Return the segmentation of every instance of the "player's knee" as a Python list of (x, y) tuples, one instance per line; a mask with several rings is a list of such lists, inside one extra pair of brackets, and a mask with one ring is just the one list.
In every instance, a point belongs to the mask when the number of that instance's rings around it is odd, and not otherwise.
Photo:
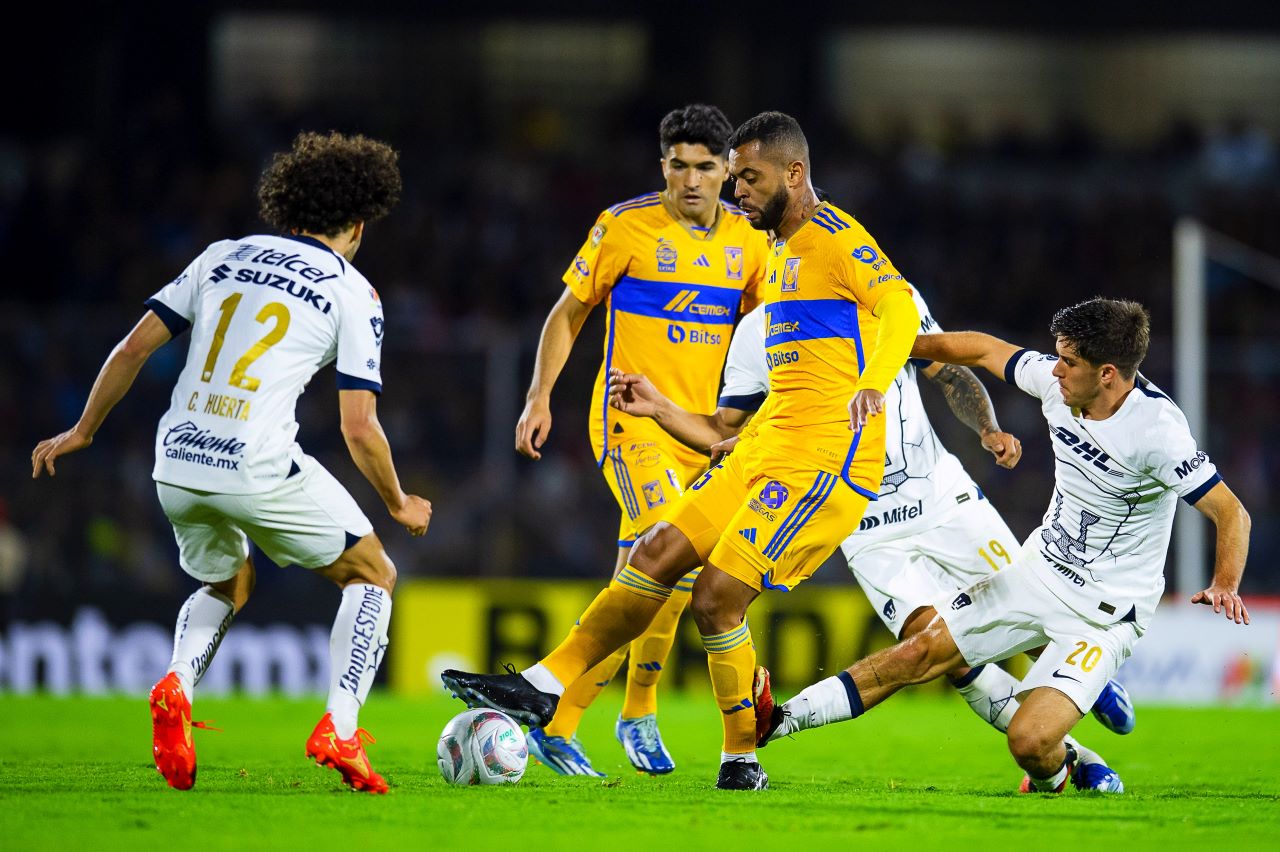
[(1044, 762), (1044, 758), (1062, 740), (1053, 738), (1043, 727), (1026, 718), (1015, 715), (1009, 726), (1007, 734), (1009, 751), (1021, 767), (1038, 766)]
[(659, 523), (647, 530), (632, 546), (628, 560), (630, 567), (665, 585), (674, 586), (677, 581), (698, 565), (696, 555), (681, 532), (670, 525)]
[(710, 589), (695, 583), (689, 606), (700, 633), (705, 636), (715, 635), (732, 629), (743, 622), (743, 614), (734, 602), (725, 600)]

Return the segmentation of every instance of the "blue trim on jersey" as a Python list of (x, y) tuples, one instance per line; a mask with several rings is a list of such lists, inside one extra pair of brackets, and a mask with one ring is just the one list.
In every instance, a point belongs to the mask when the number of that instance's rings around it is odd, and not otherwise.
[(721, 396), (718, 401), (718, 406), (722, 408), (730, 408), (743, 411), (754, 412), (760, 408), (767, 396), (766, 390), (753, 394), (733, 396)]
[[(635, 315), (653, 317), (675, 322), (732, 325), (736, 319), (737, 309), (741, 301), (741, 291), (735, 288), (640, 279), (625, 274), (614, 286), (611, 293), (611, 308)], [(695, 306), (712, 306), (721, 310), (718, 315), (691, 313), (689, 309)]]
[(829, 208), (818, 212), (814, 215), (813, 220), (821, 224), (833, 233), (850, 227), (847, 223), (839, 219)]
[(608, 212), (616, 216), (623, 212), (644, 207), (654, 206), (662, 203), (658, 192), (653, 192), (624, 201), (614, 205), (608, 209)]
[(958, 678), (954, 678), (950, 679), (951, 685), (956, 688), (963, 688), (973, 682), (980, 674), (985, 667), (985, 663), (970, 669), (965, 675)]
[(619, 539), (617, 543), (619, 547), (632, 547), (635, 543), (637, 539)]
[(280, 238), (296, 241), (322, 250), (334, 256), (339, 262), (344, 273), (346, 272), (346, 263), (344, 258), (336, 252), (329, 246), (319, 240), (308, 236), (300, 235), (282, 234)]
[(784, 584), (773, 584), (770, 579), (772, 575), (772, 571), (768, 571), (761, 579), (762, 588), (773, 591), (777, 591), (785, 593), (791, 591), (791, 587)]
[(838, 216), (835, 212), (834, 208), (828, 206), (821, 212), (843, 229), (851, 226)]
[(169, 331), (172, 337), (176, 337), (188, 330), (192, 323), (156, 298), (149, 298), (143, 304), (159, 318)]
[(842, 468), (840, 477), (842, 481), (857, 493), (865, 497), (870, 501), (877, 501), (879, 495), (853, 482), (849, 475), (849, 470), (857, 450), (863, 430), (859, 428), (854, 434)]
[(1150, 398), (1163, 399), (1172, 402), (1172, 400), (1165, 394), (1150, 388), (1150, 383), (1143, 377), (1139, 374), (1136, 379), (1135, 386), (1145, 395)]
[(1006, 363), (1004, 370), (1004, 379), (1008, 384), (1016, 386), (1016, 378), (1015, 374), (1017, 365), (1020, 359), (1027, 353), (1033, 351), (1027, 348), (1023, 348), (1015, 352)]
[(721, 203), (723, 209), (729, 214), (746, 217), (746, 214), (739, 207), (731, 203), (722, 200)]
[(596, 466), (602, 469), (609, 450), (609, 413), (607, 384), (612, 362), (616, 324), (616, 313), (614, 301), (611, 295), (609, 302), (608, 328), (605, 351), (604, 376), (605, 387), (602, 393), (602, 448), (601, 453)]
[(615, 476), (618, 481), (619, 489), (622, 495), (624, 508), (628, 515), (630, 520), (635, 521), (639, 516), (641, 512), (627, 467), (621, 456), (621, 448), (610, 451), (609, 456), (613, 463)]
[(378, 382), (356, 377), (337, 371), (336, 376), (338, 390), (367, 390), (377, 394), (381, 394), (382, 386)]
[(818, 225), (831, 234), (835, 234), (835, 227), (821, 219), (815, 214), (811, 221)]
[(909, 358), (907, 362), (921, 370), (926, 369), (936, 362), (929, 359), (917, 358)]
[(362, 537), (344, 530), (344, 552), (354, 546), (360, 541)]
[(797, 504), (772, 537), (761, 553), (775, 563), (794, 536), (825, 501), (832, 491), (837, 480), (835, 475), (825, 472), (819, 472), (812, 487), (802, 500)]
[[(833, 299), (794, 299), (766, 304), (766, 348), (803, 340), (837, 338), (846, 339), (856, 339), (859, 335), (856, 304), (846, 299), (837, 298)], [(789, 330), (771, 333), (770, 329), (785, 323), (794, 324)], [(861, 370), (861, 355), (859, 355), (859, 367)]]
[(1182, 498), (1188, 505), (1193, 505), (1197, 502), (1210, 490), (1217, 484), (1223, 481), (1220, 474), (1216, 472), (1211, 478), (1191, 492), (1186, 495)]

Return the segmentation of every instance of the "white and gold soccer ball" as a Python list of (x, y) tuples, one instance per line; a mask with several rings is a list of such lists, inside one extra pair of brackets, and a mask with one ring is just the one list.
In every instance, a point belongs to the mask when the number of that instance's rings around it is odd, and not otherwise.
[(465, 711), (449, 721), (439, 739), (437, 748), (438, 766), (447, 783), (460, 785), (475, 785), (514, 784), (521, 779), (527, 766), (528, 752), (521, 728), (512, 718), (496, 710), (482, 708)]

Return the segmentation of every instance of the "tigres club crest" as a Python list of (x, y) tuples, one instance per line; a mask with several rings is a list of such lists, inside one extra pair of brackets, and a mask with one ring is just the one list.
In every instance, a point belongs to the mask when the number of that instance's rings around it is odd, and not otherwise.
[(798, 275), (801, 258), (797, 257), (793, 257), (786, 260), (781, 287), (781, 292), (796, 292), (798, 285)]
[(743, 249), (739, 247), (725, 247), (726, 273), (726, 277), (731, 280), (742, 280), (743, 270)]

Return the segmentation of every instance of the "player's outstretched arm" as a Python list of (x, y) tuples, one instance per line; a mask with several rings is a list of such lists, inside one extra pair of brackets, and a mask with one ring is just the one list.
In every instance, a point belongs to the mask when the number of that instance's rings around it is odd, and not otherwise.
[(52, 438), (40, 442), (32, 453), (32, 478), (38, 478), (42, 471), (52, 476), (56, 474), (54, 462), (58, 457), (87, 447), (111, 410), (124, 396), (133, 384), (141, 368), (155, 351), (172, 337), (168, 328), (154, 312), (148, 311), (126, 337), (118, 343), (104, 363), (95, 381), (79, 421), (70, 429)]
[(1209, 587), (1192, 596), (1191, 602), (1213, 606), (1214, 613), (1223, 612), (1227, 618), (1238, 624), (1249, 624), (1248, 611), (1238, 592), (1247, 556), (1251, 520), (1241, 502), (1224, 482), (1218, 482), (1193, 505), (1212, 520), (1216, 528), (1216, 540), (1214, 574)]
[(392, 460), (390, 447), (376, 414), (376, 394), (367, 390), (339, 390), (339, 396), (342, 433), (352, 458), (362, 473), (379, 494), (393, 519), (402, 525), (414, 536), (421, 536), (426, 532), (432, 513), (431, 501), (403, 492)]
[(711, 446), (737, 434), (750, 416), (750, 412), (732, 408), (718, 408), (713, 414), (707, 415), (690, 412), (677, 405), (663, 395), (644, 374), (629, 374), (612, 367), (608, 377), (608, 401), (613, 408), (634, 416), (651, 418), (669, 434), (686, 445), (709, 455)]
[(919, 312), (909, 292), (890, 292), (880, 299), (873, 310), (880, 322), (876, 344), (859, 376), (854, 397), (849, 401), (850, 429), (858, 429), (865, 425), (868, 417), (880, 413), (884, 407), (884, 396), (895, 377), (905, 364), (920, 323)]
[(918, 336), (911, 350), (911, 357), (950, 364), (985, 368), (999, 379), (1004, 380), (1004, 370), (1010, 358), (1019, 351), (1020, 347), (988, 334), (976, 332), (945, 332)]
[(1017, 465), (1022, 453), (1021, 444), (1015, 436), (1000, 430), (990, 397), (985, 387), (973, 372), (966, 367), (933, 362), (921, 372), (939, 386), (952, 412), (959, 420), (978, 434), (985, 450), (991, 452), (1000, 466), (1011, 469)]
[(551, 429), (550, 395), (569, 355), (575, 340), (592, 307), (578, 299), (567, 287), (546, 318), (538, 345), (532, 381), (526, 397), (526, 404), (516, 426), (515, 450), (532, 459), (541, 459), (540, 451)]

